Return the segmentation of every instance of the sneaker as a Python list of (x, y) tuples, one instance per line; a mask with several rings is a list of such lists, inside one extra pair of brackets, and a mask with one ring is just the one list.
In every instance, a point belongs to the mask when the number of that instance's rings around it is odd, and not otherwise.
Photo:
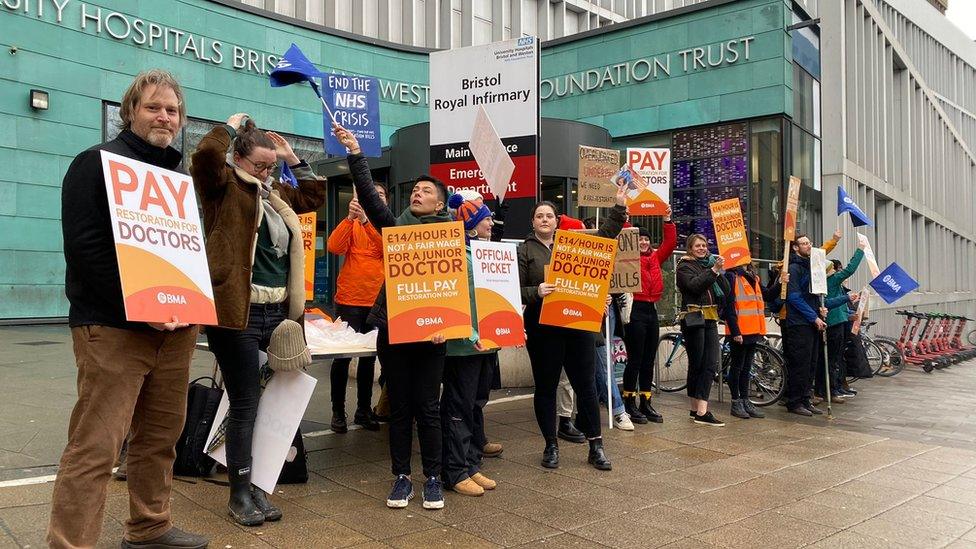
[(799, 405), (794, 407), (788, 408), (788, 412), (806, 417), (810, 417), (814, 414), (808, 409), (801, 405)]
[(709, 410), (705, 414), (701, 415), (696, 415), (694, 418), (694, 423), (703, 425), (714, 426), (718, 427), (725, 426), (725, 423), (715, 418), (713, 414)]
[(613, 420), (614, 427), (626, 431), (632, 431), (635, 429), (633, 424), (629, 416), (626, 412), (619, 413), (621, 414), (614, 415)]
[(690, 409), (689, 414), (690, 419), (695, 419), (697, 415), (697, 413), (695, 410), (691, 410)]
[(846, 403), (846, 398), (841, 392), (831, 393), (831, 403), (842, 404)]
[(849, 387), (842, 389), (845, 395), (850, 396), (855, 396), (859, 393), (858, 392), (857, 390)]
[(121, 543), (121, 549), (150, 548), (171, 548), (202, 549), (208, 546), (209, 540), (202, 536), (186, 532), (172, 526), (167, 532), (156, 538), (140, 542), (135, 542), (123, 539)]
[(345, 414), (333, 413), (333, 417), (330, 426), (331, 430), (335, 433), (342, 434), (347, 433), (348, 429), (347, 421)]
[(386, 503), (389, 508), (403, 508), (407, 507), (409, 500), (414, 497), (414, 492), (412, 482), (408, 476), (401, 474), (395, 480), (390, 494)]
[(425, 483), (423, 493), (423, 508), (431, 510), (442, 509), (444, 506), (444, 501), (441, 481), (434, 477), (429, 477)]

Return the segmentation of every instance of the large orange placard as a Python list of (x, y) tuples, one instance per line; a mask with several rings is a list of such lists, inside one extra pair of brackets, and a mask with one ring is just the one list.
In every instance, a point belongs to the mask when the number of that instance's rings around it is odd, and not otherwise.
[(750, 263), (752, 260), (749, 248), (747, 232), (744, 224), (739, 197), (711, 203), (710, 207), (719, 253), (724, 257), (724, 267), (728, 269)]
[(539, 323), (594, 332), (600, 331), (616, 254), (617, 240), (568, 231), (558, 230), (555, 235), (551, 259), (546, 271), (546, 282), (556, 286), (556, 290), (544, 298)]
[(316, 227), (316, 212), (298, 215), (302, 232), (305, 266), (305, 297), (306, 301), (311, 301), (314, 296), (315, 247)]
[(463, 222), (448, 222), (384, 228), (382, 232), (389, 335), (390, 343), (429, 341), (437, 334), (449, 339), (463, 338), (472, 336), (472, 325)]

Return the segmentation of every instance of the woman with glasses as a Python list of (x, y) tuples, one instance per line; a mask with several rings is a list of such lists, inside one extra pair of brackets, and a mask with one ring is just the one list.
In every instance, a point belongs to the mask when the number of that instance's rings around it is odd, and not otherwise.
[[(225, 125), (216, 126), (202, 139), (192, 157), (190, 171), (203, 208), (207, 253), (219, 326), (206, 329), (210, 348), (217, 358), (229, 399), (228, 419), (226, 429), (226, 451), (230, 496), (227, 512), (241, 525), (254, 526), (281, 518), (281, 511), (270, 504), (264, 492), (251, 485), (251, 445), (260, 392), (259, 350), (266, 351), (273, 331), (285, 318), (301, 322), (305, 306), (303, 238), (297, 214), (316, 211), (323, 205), (326, 195), (325, 179), (316, 178), (308, 164), (298, 158), (285, 139), (276, 133), (259, 130), (243, 112), (230, 117)], [(270, 176), (280, 160), (286, 162), (298, 184), (283, 184)]]

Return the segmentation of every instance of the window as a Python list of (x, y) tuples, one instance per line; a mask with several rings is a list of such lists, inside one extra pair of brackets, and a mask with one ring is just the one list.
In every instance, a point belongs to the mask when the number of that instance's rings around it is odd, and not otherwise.
[(820, 166), (821, 141), (803, 130), (793, 125), (792, 134), (792, 175), (800, 178), (802, 182), (797, 215), (797, 232), (811, 235), (816, 242), (821, 233), (822, 217), (821, 171)]
[(794, 100), (794, 122), (801, 127), (816, 136), (820, 136), (820, 83), (798, 65), (794, 64), (793, 96)]
[(782, 220), (781, 216), (783, 179), (782, 175), (783, 149), (781, 118), (751, 122), (750, 127), (750, 177), (749, 200), (743, 206), (747, 224), (750, 228), (750, 251), (754, 257), (768, 259), (781, 256)]

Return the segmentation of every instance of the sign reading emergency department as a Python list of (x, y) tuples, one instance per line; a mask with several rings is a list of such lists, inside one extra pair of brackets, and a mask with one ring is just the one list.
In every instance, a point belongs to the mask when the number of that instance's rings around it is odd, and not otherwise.
[(724, 258), (724, 267), (728, 269), (750, 263), (752, 259), (749, 249), (747, 234), (743, 219), (739, 197), (726, 200), (715, 202), (709, 204), (719, 252)]
[(472, 240), (470, 244), (471, 248), (475, 299), (480, 340), (485, 348), (494, 348), (520, 345), (525, 343), (517, 259), (517, 246), (513, 243)]
[(304, 278), (305, 294), (305, 301), (313, 300), (314, 288), (315, 250), (315, 242), (316, 212), (311, 213), (303, 214), (298, 216), (301, 227), (303, 242), (305, 274)]
[(452, 192), (464, 189), (475, 189), (487, 199), (496, 198), (469, 148), (478, 110), (484, 109), (515, 166), (506, 193), (506, 198), (535, 198), (538, 183), (537, 140), (539, 118), (538, 41), (534, 36), (471, 47), (432, 52), (429, 58), (430, 84), (430, 173), (444, 182)]
[(213, 293), (195, 191), (190, 176), (101, 150), (101, 159), (107, 193), (127, 319), (131, 321), (158, 322), (172, 322), (175, 316), (182, 323), (213, 325), (217, 322)]
[(584, 234), (573, 231), (558, 230), (555, 236), (550, 263), (547, 269), (546, 282), (556, 286), (555, 291), (544, 298), (539, 323), (594, 332), (600, 331), (616, 253), (616, 240)]
[(626, 164), (642, 178), (633, 178), (628, 188), (627, 199), (628, 214), (633, 215), (641, 215), (664, 216), (670, 202), (671, 170), (671, 150), (666, 148), (628, 148), (626, 152)]
[(438, 334), (448, 339), (470, 337), (472, 333), (470, 303), (463, 222), (446, 222), (385, 228), (382, 232), (389, 333), (390, 343), (400, 343), (428, 341)]

